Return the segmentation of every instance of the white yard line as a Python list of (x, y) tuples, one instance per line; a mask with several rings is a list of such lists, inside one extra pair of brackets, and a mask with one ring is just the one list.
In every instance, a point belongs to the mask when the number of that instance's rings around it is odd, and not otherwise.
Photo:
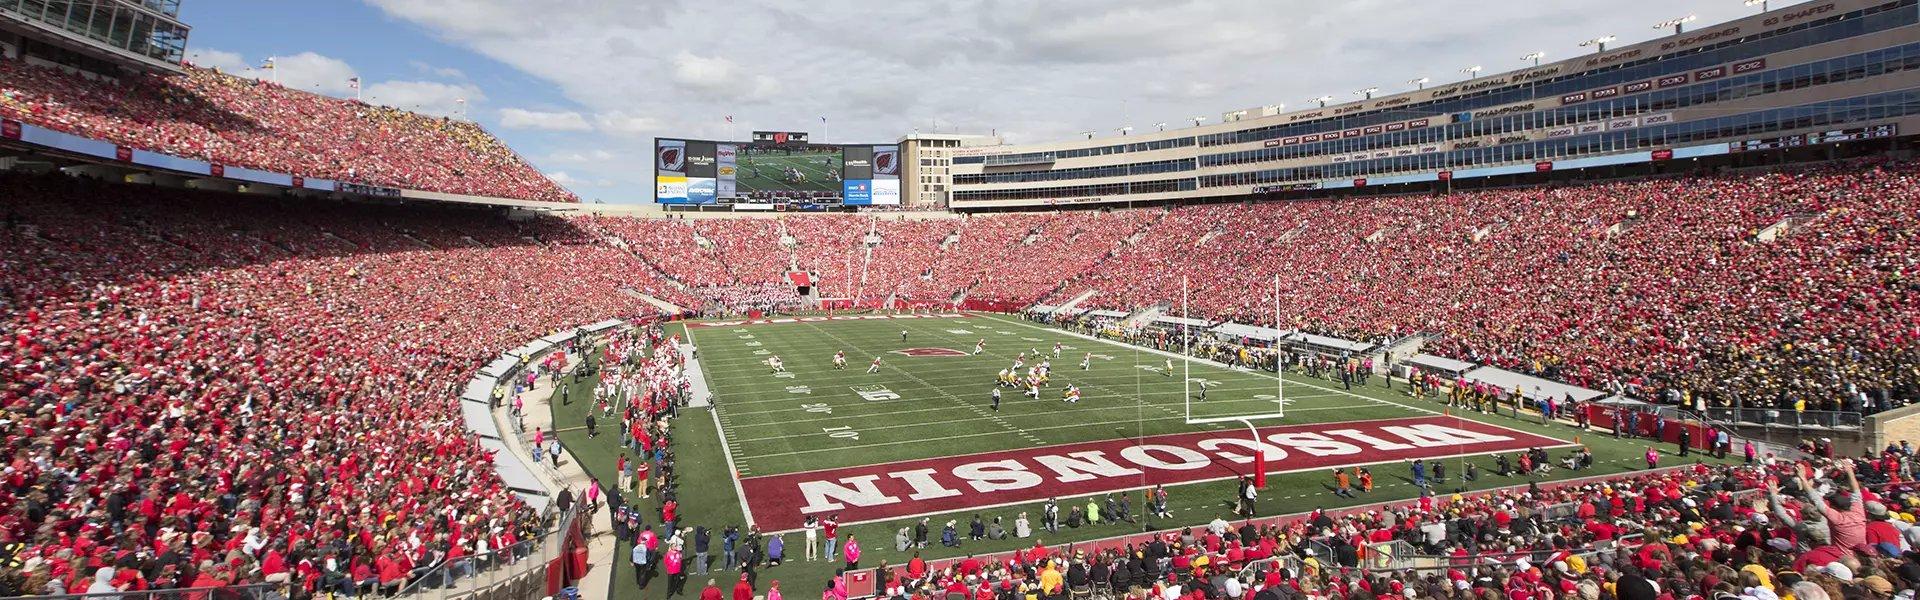
[[(982, 314), (980, 318), (1046, 331), (1055, 332), (1079, 338), (1124, 348), (1134, 349), (1167, 357), (1186, 361), (1221, 370), (1232, 370), (1205, 360), (1165, 351), (1149, 348), (1132, 346), (1119, 341), (1108, 340), (1071, 331), (1044, 327), (991, 315)], [(1327, 387), (1303, 381), (1286, 381), (1290, 383), (1315, 388), (1341, 395), (1345, 395), (1376, 404), (1386, 404), (1432, 415), (1438, 415), (1443, 413), (1425, 408), (1357, 394), (1344, 390)]]
[[(707, 410), (710, 415), (721, 445), (729, 474), (736, 493), (736, 499), (746, 522), (751, 527), (755, 523), (753, 515), (745, 497), (744, 489), (740, 481), (741, 471), (735, 460), (732, 449), (732, 445), (721, 422), (718, 410), (714, 407), (708, 405)], [(699, 363), (699, 359), (689, 354), (686, 359), (686, 368), (711, 390), (711, 385)], [(682, 326), (687, 338), (687, 344), (697, 349), (698, 346), (694, 339), (692, 328)]]
[[(979, 416), (967, 418), (937, 421), (908, 423), (875, 427), (864, 426), (860, 429), (863, 433), (871, 431), (929, 426), (979, 421)], [(1095, 427), (1106, 425), (1135, 422), (1132, 420), (1125, 421), (1103, 421), (1034, 428), (1027, 429), (1033, 431), (1072, 427)], [(818, 432), (739, 439), (745, 443), (820, 436)], [(1049, 414), (1059, 414), (1099, 410), (1109, 411), (1116, 407), (1100, 406), (1057, 411)], [(1302, 412), (1337, 410), (1353, 410), (1348, 406), (1295, 409)], [(946, 437), (918, 438), (912, 441), (937, 441), (967, 437), (972, 435)], [(832, 418), (805, 420), (792, 420), (769, 424), (773, 425), (828, 420)], [(852, 450), (881, 444), (838, 447), (835, 450)], [(1166, 418), (1151, 418), (1146, 420), (1153, 421), (1183, 418), (1178, 416)], [(777, 456), (771, 454), (754, 457)], [(1061, 403), (1057, 399), (1048, 402)], [(941, 410), (953, 410), (948, 407)]]

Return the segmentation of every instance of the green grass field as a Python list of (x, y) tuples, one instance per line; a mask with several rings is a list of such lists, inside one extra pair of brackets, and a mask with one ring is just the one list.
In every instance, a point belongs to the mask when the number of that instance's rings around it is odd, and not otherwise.
[[(1207, 400), (1193, 404), (1191, 417), (1224, 417), (1275, 412), (1275, 376), (1177, 359), (1170, 377), (1164, 355), (1115, 343), (1084, 338), (1012, 317), (976, 314), (972, 318), (806, 322), (690, 328), (718, 408), (685, 412), (673, 425), (682, 474), (683, 523), (717, 528), (745, 522), (741, 501), (726, 466), (728, 450), (742, 477), (749, 477), (1059, 444), (1244, 427), (1238, 423), (1189, 425), (1188, 390), (1205, 385)], [(1260, 425), (1293, 425), (1423, 416), (1441, 411), (1439, 403), (1408, 398), (1402, 381), (1390, 390), (1377, 377), (1370, 386), (1343, 390), (1339, 383), (1289, 374), (1284, 382), (1285, 419), (1260, 421)], [(1404, 468), (1376, 466), (1376, 490), (1353, 500), (1333, 496), (1324, 471), (1271, 475), (1260, 507), (1265, 515), (1412, 498), (1418, 494)], [(1579, 439), (1596, 454), (1597, 468), (1574, 473), (1559, 469), (1545, 479), (1629, 472), (1640, 467), (1645, 441), (1619, 440), (1529, 418), (1468, 413), (1464, 417), (1562, 440)], [(1049, 353), (1056, 341), (1067, 347), (1054, 363), (1052, 383), (1037, 402), (1008, 388), (998, 413), (986, 409), (996, 373), (1023, 351)], [(1172, 519), (1142, 523), (1156, 529), (1200, 524), (1230, 514), (1235, 482), (1217, 481), (1170, 487)], [(904, 563), (912, 555), (893, 550), (893, 532), (920, 519), (916, 517), (842, 527), (866, 545), (862, 567)], [(1453, 477), (1440, 492), (1525, 484), (1526, 477), (1493, 477), (1490, 456), (1447, 459)], [(562, 439), (602, 481), (612, 480), (617, 434), (588, 441), (582, 431), (562, 429)], [(828, 563), (791, 561), (763, 572), (783, 581), (788, 594), (815, 592), (834, 572)], [(1035, 540), (1009, 539), (922, 550), (928, 559), (1029, 547)], [(1120, 535), (1141, 529), (1139, 525), (1114, 524), (1066, 529), (1044, 541), (1050, 544)], [(624, 561), (614, 579), (614, 598), (662, 598), (663, 581), (638, 591)], [(1038, 503), (979, 511), (985, 517), (1031, 513), (1038, 533)], [(966, 356), (914, 357), (893, 353), (904, 348), (949, 348)], [(1457, 476), (1466, 461), (1476, 462), (1487, 475), (1463, 487)], [(556, 408), (558, 423), (579, 423), (586, 403)], [(1085, 393), (1078, 404), (1064, 404), (1058, 394), (1071, 382)], [(931, 516), (935, 527), (951, 518), (965, 525), (973, 510)], [(775, 376), (764, 360), (779, 355), (791, 376)], [(834, 351), (846, 351), (848, 367), (836, 371), (830, 362)], [(785, 537), (791, 557), (801, 557), (799, 534)], [(575, 398), (590, 397), (590, 381), (578, 381)], [(1098, 354), (1089, 370), (1080, 370), (1080, 358), (1087, 352)], [(721, 571), (715, 576), (725, 589), (739, 574)], [(865, 373), (874, 356), (884, 356), (880, 373)], [(695, 596), (706, 578), (695, 576), (687, 586)], [(971, 355), (976, 340), (987, 339), (986, 353)]]
[[(842, 182), (835, 177), (842, 171), (841, 158), (838, 153), (754, 154), (743, 154), (739, 156), (736, 183), (738, 192), (799, 190), (812, 191), (842, 191)], [(806, 176), (806, 181), (797, 183), (785, 181), (781, 179), (784, 168), (795, 168)]]

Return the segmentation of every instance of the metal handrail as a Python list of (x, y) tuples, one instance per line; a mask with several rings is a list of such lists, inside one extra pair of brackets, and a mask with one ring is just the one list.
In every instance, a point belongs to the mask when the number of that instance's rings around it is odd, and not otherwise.
[[(508, 548), (492, 550), (487, 553), (463, 557), (459, 563), (449, 564), (443, 559), (432, 565), (416, 568), (397, 595), (402, 597), (443, 599), (468, 597), (506, 586), (528, 584), (528, 575), (543, 574), (553, 560), (561, 558), (566, 545), (565, 538), (572, 530), (575, 521), (584, 515), (585, 505), (577, 503), (566, 513), (558, 515), (557, 523), (536, 538), (522, 541)], [(549, 505), (542, 521), (555, 517), (556, 507)], [(475, 581), (471, 588), (461, 584), (467, 578)], [(544, 584), (544, 575), (537, 580)], [(591, 524), (589, 519), (581, 524)]]
[(284, 597), (280, 590), (285, 584), (262, 583), (256, 584), (210, 587), (161, 589), (134, 591), (51, 595), (17, 596), (7, 598), (15, 598), (39, 600), (233, 600), (237, 599), (268, 600)]

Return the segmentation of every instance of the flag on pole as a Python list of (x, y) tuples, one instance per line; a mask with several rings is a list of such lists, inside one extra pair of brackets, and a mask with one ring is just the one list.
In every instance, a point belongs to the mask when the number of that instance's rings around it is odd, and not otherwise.
[(361, 79), (357, 76), (349, 79), (348, 82), (351, 89), (357, 90), (361, 89)]
[(732, 115), (728, 115), (726, 116), (725, 117), (725, 121), (730, 124), (734, 122), (734, 118)]
[(265, 60), (260, 68), (263, 70), (275, 70), (275, 58), (270, 57)]
[(825, 116), (821, 116), (820, 119), (823, 123), (827, 121), (827, 119)]

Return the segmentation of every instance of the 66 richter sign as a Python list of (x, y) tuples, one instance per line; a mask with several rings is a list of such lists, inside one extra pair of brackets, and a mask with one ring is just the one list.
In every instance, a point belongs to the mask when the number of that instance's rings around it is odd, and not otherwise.
[(1232, 479), (1252, 473), (1256, 452), (1263, 453), (1268, 473), (1300, 472), (1348, 466), (1569, 445), (1564, 441), (1456, 417), (1431, 417), (1328, 423), (1261, 429), (1258, 443), (1242, 432), (1205, 432), (1092, 442), (747, 478), (740, 481), (756, 523), (768, 531), (798, 528), (807, 516), (838, 514), (842, 523), (865, 522), (925, 514), (1032, 502), (1051, 497), (1083, 496), (1160, 485)]

